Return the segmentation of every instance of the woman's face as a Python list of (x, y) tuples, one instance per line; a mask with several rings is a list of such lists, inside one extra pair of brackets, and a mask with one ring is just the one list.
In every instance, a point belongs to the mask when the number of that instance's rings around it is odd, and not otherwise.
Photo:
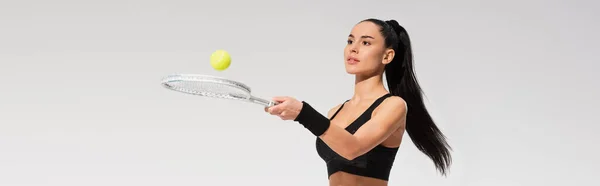
[(345, 66), (347, 73), (358, 75), (371, 75), (382, 72), (386, 64), (390, 62), (393, 57), (393, 50), (385, 48), (385, 40), (379, 30), (379, 26), (371, 22), (366, 21), (358, 24), (352, 29), (350, 34), (348, 37), (348, 42), (344, 50), (344, 54)]

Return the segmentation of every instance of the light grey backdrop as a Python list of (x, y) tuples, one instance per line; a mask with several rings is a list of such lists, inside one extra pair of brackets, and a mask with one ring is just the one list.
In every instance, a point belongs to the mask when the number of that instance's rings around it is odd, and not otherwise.
[[(260, 106), (230, 101), (207, 99), (168, 91), (159, 85), (161, 77), (173, 73), (201, 73), (237, 79), (251, 85), (257, 95), (267, 97), (285, 95), (308, 101), (323, 113), (352, 95), (353, 77), (344, 73), (342, 53), (347, 35), (354, 24), (366, 18), (396, 19), (409, 30), (413, 42), (418, 77), (426, 93), (429, 108), (454, 149), (454, 163), (448, 178), (441, 177), (436, 173), (432, 163), (407, 140), (402, 144), (390, 181), (391, 185), (515, 186), (546, 185), (598, 185), (596, 168), (600, 163), (597, 149), (599, 121), (596, 117), (599, 93), (597, 71), (599, 34), (597, 4), (590, 1), (272, 1), (131, 1), (2, 0), (0, 7), (0, 186), (47, 185), (65, 186), (122, 185), (327, 185), (326, 168), (315, 152), (313, 135), (294, 122), (284, 122), (263, 112)], [(208, 63), (209, 55), (217, 49), (229, 50), (233, 59), (231, 67), (222, 73), (212, 70)]]

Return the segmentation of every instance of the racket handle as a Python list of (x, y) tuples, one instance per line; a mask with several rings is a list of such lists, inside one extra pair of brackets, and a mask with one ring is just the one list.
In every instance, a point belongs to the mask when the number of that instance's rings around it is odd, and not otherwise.
[(266, 107), (270, 107), (279, 104), (276, 102), (272, 101), (256, 97), (252, 96), (253, 97), (250, 97), (249, 101), (259, 104), (260, 104)]

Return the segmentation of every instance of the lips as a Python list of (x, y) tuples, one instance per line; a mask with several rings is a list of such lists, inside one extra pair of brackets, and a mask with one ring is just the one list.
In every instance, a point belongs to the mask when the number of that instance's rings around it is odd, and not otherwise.
[(347, 63), (351, 64), (355, 64), (361, 61), (356, 58), (352, 57), (348, 57), (347, 59)]

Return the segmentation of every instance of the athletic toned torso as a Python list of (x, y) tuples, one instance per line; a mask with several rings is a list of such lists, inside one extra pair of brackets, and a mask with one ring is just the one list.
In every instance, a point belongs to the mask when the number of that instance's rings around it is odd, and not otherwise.
[[(339, 171), (335, 173), (330, 176), (329, 181), (329, 186), (387, 186), (388, 182), (384, 180), (373, 178), (355, 175)], [(354, 104), (350, 102), (345, 103), (344, 107), (343, 107), (332, 121), (337, 121), (337, 123), (344, 126), (338, 126), (344, 128), (345, 128), (353, 121), (361, 115), (371, 104), (374, 100), (365, 100), (358, 104)], [(387, 147), (399, 147), (401, 143), (404, 130), (399, 129), (383, 142), (381, 144)], [(328, 118), (331, 118), (335, 111), (339, 109), (342, 104), (340, 104), (330, 110), (328, 114)], [(376, 108), (372, 114), (376, 114), (379, 108)]]

